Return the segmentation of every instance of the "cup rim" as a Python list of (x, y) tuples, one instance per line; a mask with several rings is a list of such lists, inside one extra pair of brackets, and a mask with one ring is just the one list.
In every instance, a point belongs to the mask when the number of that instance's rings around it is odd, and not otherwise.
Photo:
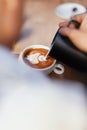
[(45, 45), (37, 44), (32, 44), (34, 45), (30, 45), (24, 48), (21, 52), (19, 56), (19, 61), (20, 61), (25, 65), (28, 67), (30, 67), (30, 68), (35, 70), (42, 71), (47, 70), (53, 67), (56, 63), (56, 59), (54, 59), (54, 62), (49, 66), (45, 68), (40, 69), (42, 68), (38, 69), (40, 68), (35, 68), (30, 66), (25, 63), (23, 59), (23, 55), (25, 51), (31, 48), (43, 48), (49, 50), (50, 49), (49, 46)]

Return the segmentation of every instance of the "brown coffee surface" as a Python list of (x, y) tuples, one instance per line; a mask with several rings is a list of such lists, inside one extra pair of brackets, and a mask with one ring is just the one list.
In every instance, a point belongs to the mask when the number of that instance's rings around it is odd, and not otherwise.
[(52, 57), (48, 56), (47, 57), (45, 60), (44, 58), (48, 52), (48, 50), (47, 49), (39, 48), (31, 48), (33, 49), (26, 50), (24, 54), (24, 59), (23, 57), (24, 61), (25, 62), (30, 66), (34, 67), (35, 68), (41, 69), (46, 68), (52, 65), (54, 61), (54, 59)]

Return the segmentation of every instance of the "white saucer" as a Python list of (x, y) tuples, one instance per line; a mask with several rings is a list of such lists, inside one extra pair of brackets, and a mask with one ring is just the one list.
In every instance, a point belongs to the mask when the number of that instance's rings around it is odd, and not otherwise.
[[(66, 19), (70, 19), (72, 16), (86, 12), (86, 8), (84, 6), (77, 3), (67, 3), (69, 2), (62, 4), (59, 6), (58, 5), (55, 11), (57, 16), (61, 16), (59, 17)], [(74, 11), (72, 10), (75, 9)]]

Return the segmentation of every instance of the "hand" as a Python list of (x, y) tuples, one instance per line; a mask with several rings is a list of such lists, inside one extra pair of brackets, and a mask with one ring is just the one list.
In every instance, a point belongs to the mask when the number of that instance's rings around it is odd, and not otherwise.
[(60, 32), (61, 34), (68, 37), (73, 43), (76, 47), (82, 51), (87, 53), (87, 13), (82, 14), (78, 15), (77, 15), (71, 18), (74, 20), (75, 20), (80, 23), (80, 28), (78, 29), (74, 28), (74, 26), (72, 26), (68, 27), (69, 22), (64, 22), (59, 24), (59, 27), (61, 27)]

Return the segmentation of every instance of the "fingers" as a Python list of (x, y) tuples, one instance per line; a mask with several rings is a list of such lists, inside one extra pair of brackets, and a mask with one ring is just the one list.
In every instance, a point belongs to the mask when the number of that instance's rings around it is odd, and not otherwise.
[[(87, 16), (87, 13), (83, 13), (83, 14), (76, 15), (71, 18), (71, 20), (74, 20), (80, 23), (84, 20), (83, 19)], [(66, 22), (61, 22), (59, 25), (59, 27), (67, 27), (69, 23), (69, 21), (64, 21)]]
[(67, 22), (69, 21), (65, 22), (63, 22), (59, 24), (60, 29), (61, 28), (68, 27), (73, 29), (74, 28), (79, 28), (79, 24), (76, 23), (79, 23), (75, 20), (70, 20), (72, 21)]
[(87, 13), (82, 13), (84, 14), (77, 15), (73, 17), (72, 16), (72, 20), (74, 20), (78, 22), (79, 24), (80, 22), (80, 26), (79, 29), (84, 32), (87, 32)]
[(59, 27), (62, 28), (67, 27), (71, 28), (75, 28), (75, 25), (72, 23), (69, 24), (68, 20), (67, 22), (63, 22), (59, 24)]
[(59, 31), (62, 35), (67, 36), (69, 36), (69, 34), (71, 31), (71, 29), (67, 27), (63, 27), (65, 28), (61, 28)]
[(59, 27), (67, 27), (69, 23), (70, 22), (67, 21), (59, 23)]
[[(68, 37), (73, 43), (74, 45), (82, 51), (86, 52), (87, 54), (87, 44), (85, 44), (87, 40), (85, 40), (87, 36), (87, 34), (82, 32), (75, 29), (71, 29), (67, 27), (65, 28), (61, 28), (60, 31), (61, 34)], [(82, 40), (81, 38), (82, 36)], [(84, 40), (83, 41), (83, 39), (84, 39)]]
[(75, 20), (80, 23), (81, 23), (87, 14), (87, 13), (83, 13), (83, 14), (76, 15), (71, 18), (71, 20)]
[(76, 29), (73, 25), (74, 24), (70, 24), (69, 26), (69, 22), (67, 22), (69, 21), (65, 22), (59, 24), (60, 29), (59, 32), (63, 35), (68, 37), (73, 43), (76, 47), (82, 51), (86, 52), (87, 54), (87, 13), (82, 13), (84, 14), (77, 15), (71, 18), (73, 19), (70, 20), (74, 20), (81, 24), (80, 29)]

